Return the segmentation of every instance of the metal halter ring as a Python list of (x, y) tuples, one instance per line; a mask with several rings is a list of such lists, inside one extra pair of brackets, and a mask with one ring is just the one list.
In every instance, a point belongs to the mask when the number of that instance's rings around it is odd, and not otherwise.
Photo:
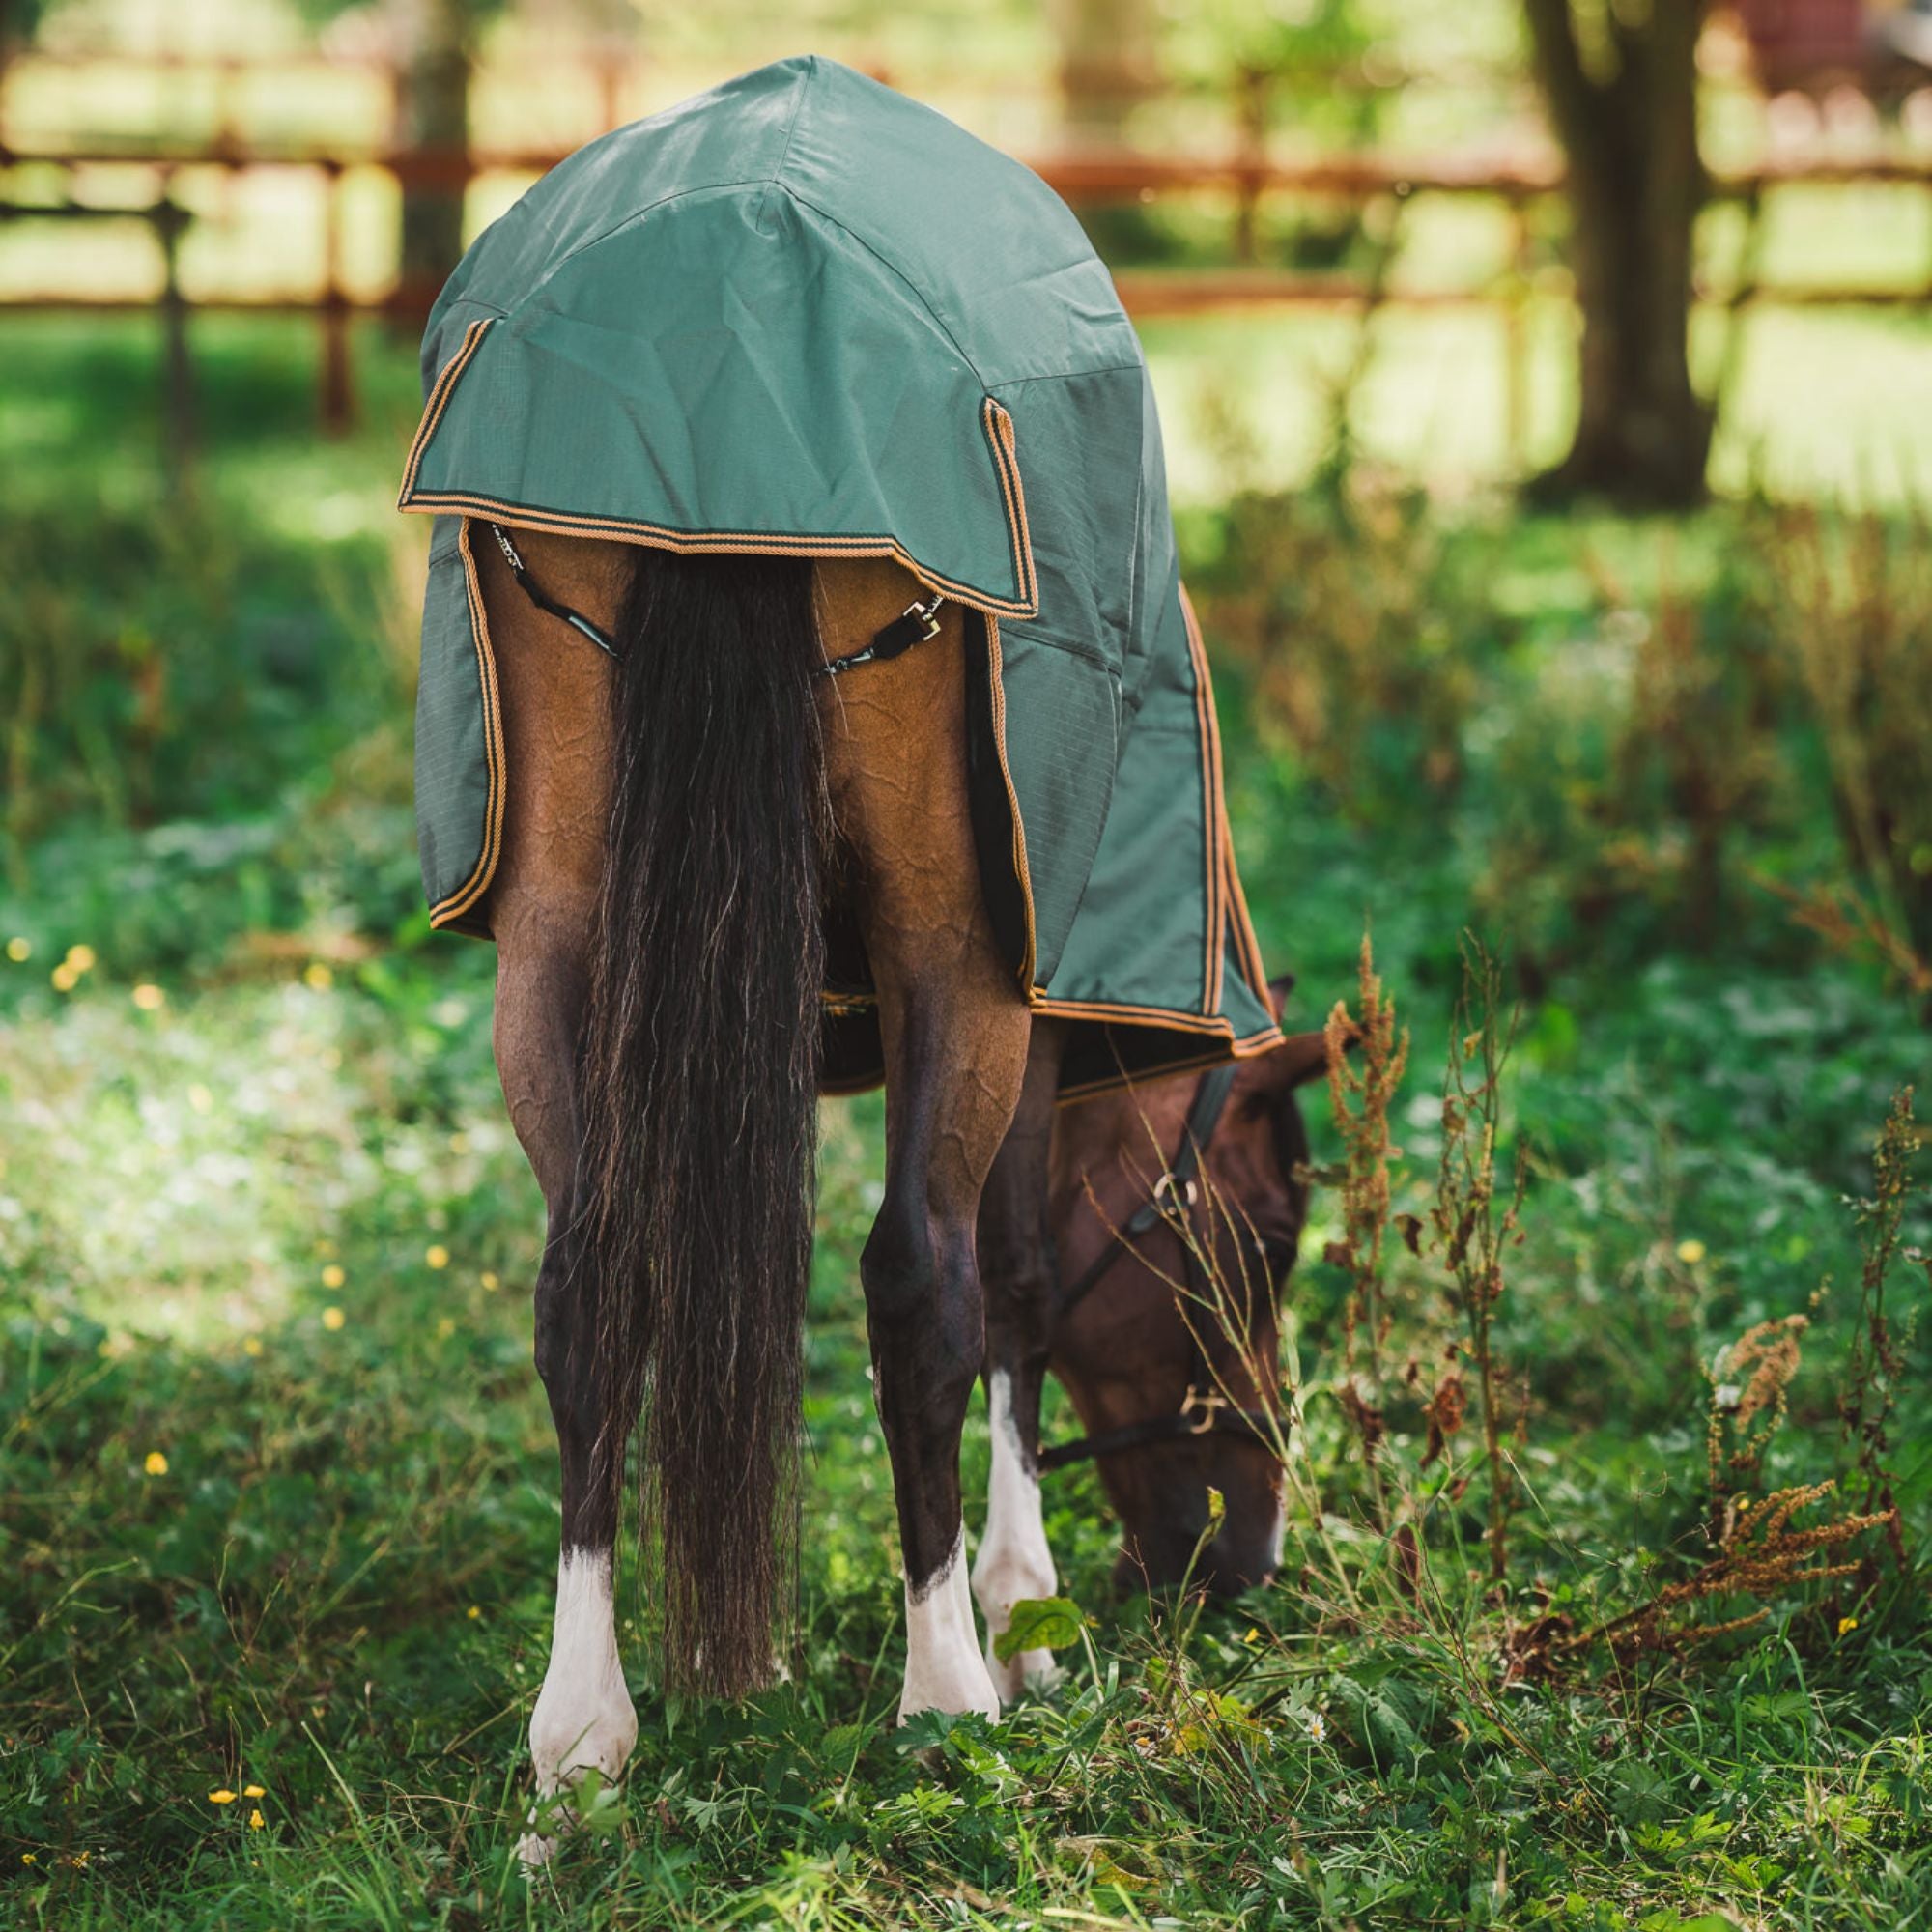
[(1187, 1422), (1187, 1434), (1195, 1435), (1206, 1435), (1213, 1430), (1218, 1410), (1232, 1406), (1227, 1396), (1217, 1389), (1205, 1392), (1190, 1387), (1178, 1413), (1179, 1417)]

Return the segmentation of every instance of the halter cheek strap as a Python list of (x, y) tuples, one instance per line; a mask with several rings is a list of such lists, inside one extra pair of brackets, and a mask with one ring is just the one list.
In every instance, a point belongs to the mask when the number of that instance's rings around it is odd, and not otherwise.
[[(813, 668), (814, 676), (832, 677), (867, 663), (889, 661), (937, 634), (940, 627), (937, 612), (944, 600), (943, 593), (934, 592), (928, 600), (915, 603), (877, 632), (867, 646)], [(622, 656), (607, 633), (578, 611), (550, 597), (537, 584), (506, 531), (494, 522), (489, 526), (517, 583), (534, 607), (567, 624), (614, 660)]]
[[(1186, 1392), (1179, 1410), (1040, 1449), (1037, 1459), (1037, 1470), (1044, 1472), (1154, 1443), (1211, 1434), (1229, 1435), (1271, 1446), (1281, 1425), (1272, 1410), (1240, 1408), (1222, 1391), (1193, 1325), (1188, 1322), (1193, 1353)], [(1196, 1176), (1233, 1091), (1238, 1069), (1232, 1061), (1210, 1068), (1200, 1080), (1175, 1157), (1149, 1199), (1117, 1232), (1111, 1243), (1059, 1298), (1055, 1320), (1061, 1321), (1098, 1285), (1134, 1241), (1179, 1214), (1186, 1217), (1197, 1197)], [(1183, 1265), (1189, 1289), (1196, 1289), (1199, 1265), (1192, 1241), (1183, 1240)]]

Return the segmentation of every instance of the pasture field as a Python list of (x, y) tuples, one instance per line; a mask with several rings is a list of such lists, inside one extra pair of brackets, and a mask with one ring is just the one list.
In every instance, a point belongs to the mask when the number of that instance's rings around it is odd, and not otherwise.
[[(1048, 1534), (1083, 1625), (1060, 1685), (1004, 1719), (894, 1727), (901, 1634), (888, 1465), (871, 1406), (855, 1262), (878, 1191), (878, 1099), (828, 1103), (807, 1413), (812, 1446), (798, 1652), (792, 1681), (738, 1707), (672, 1708), (652, 1681), (645, 1604), (624, 1605), (642, 1735), (625, 1785), (538, 1879), (514, 1864), (526, 1727), (547, 1655), (556, 1533), (554, 1437), (528, 1349), (541, 1205), (505, 1122), (489, 1057), (490, 950), (427, 932), (412, 856), (408, 717), (422, 529), (387, 507), (415, 404), (412, 350), (359, 338), (366, 428), (341, 444), (314, 440), (307, 331), (212, 323), (200, 330), (204, 448), (187, 485), (158, 477), (152, 336), (141, 326), (30, 324), (0, 349), (0, 1926), (61, 1932), (578, 1926), (1560, 1928), (1932, 1927), (1928, 1155), (1900, 1115), (1881, 1184), (1873, 1148), (1897, 1094), (1926, 1074), (1932, 789), (1913, 760), (1932, 739), (1932, 554), (1908, 508), (1862, 520), (1736, 499), (1673, 525), (1524, 516), (1473, 492), (1451, 509), (1335, 463), (1294, 495), (1193, 489), (1180, 532), (1218, 671), (1236, 845), (1269, 967), (1296, 972), (1295, 1023), (1353, 1005), (1364, 922), (1413, 1048), (1391, 1109), (1394, 1208), (1419, 1225), (1383, 1244), (1385, 1441), (1372, 1481), (1341, 1391), (1352, 1271), (1344, 1189), (1322, 1184), (1287, 1303), (1302, 1427), (1280, 1580), (1227, 1606), (1114, 1598), (1105, 1506), (1091, 1472), (1050, 1477)], [(1497, 951), (1520, 1009), (1496, 1147), (1525, 1180), (1488, 1342), (1513, 1502), (1504, 1578), (1493, 1581), (1475, 1348), (1432, 1228), (1465, 929)], [(1352, 1140), (1318, 1090), (1307, 1102), (1317, 1160), (1335, 1182)], [(1212, 474), (1213, 434), (1183, 407), (1169, 433), (1194, 475)], [(1211, 333), (1151, 331), (1158, 371), (1213, 355)], [(1823, 1533), (1867, 1506), (1873, 1463), (1888, 1471), (1897, 1523)], [(1462, 1423), (1431, 1400), (1453, 1354), (1472, 1396)], [(1795, 449), (1833, 431), (1798, 398)], [(969, 1493), (984, 1482), (985, 1435), (969, 1425)], [(1781, 1519), (1780, 1492), (1838, 1481)]]

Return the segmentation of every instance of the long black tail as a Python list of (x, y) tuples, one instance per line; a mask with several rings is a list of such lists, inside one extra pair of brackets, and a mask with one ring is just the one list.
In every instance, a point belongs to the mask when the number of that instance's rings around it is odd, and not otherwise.
[(829, 825), (811, 668), (819, 661), (809, 559), (639, 553), (617, 629), (616, 777), (586, 1057), (586, 1156), (598, 1302), (594, 1343), (611, 1399), (601, 1457), (611, 1480), (639, 1413), (641, 1515), (661, 1594), (667, 1680), (680, 1690), (733, 1696), (770, 1677), (776, 1614), (789, 1603), (795, 1571), (804, 1306), (811, 1241), (822, 951), (818, 875)]

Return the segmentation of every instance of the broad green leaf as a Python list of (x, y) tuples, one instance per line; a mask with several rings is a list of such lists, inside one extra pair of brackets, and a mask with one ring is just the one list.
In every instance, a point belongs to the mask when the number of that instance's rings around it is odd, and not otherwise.
[(1030, 1649), (1060, 1650), (1078, 1642), (1084, 1619), (1077, 1605), (1065, 1597), (1019, 1601), (1013, 1605), (1009, 1629), (994, 1638), (994, 1654), (1000, 1662), (1009, 1662), (1015, 1655)]

